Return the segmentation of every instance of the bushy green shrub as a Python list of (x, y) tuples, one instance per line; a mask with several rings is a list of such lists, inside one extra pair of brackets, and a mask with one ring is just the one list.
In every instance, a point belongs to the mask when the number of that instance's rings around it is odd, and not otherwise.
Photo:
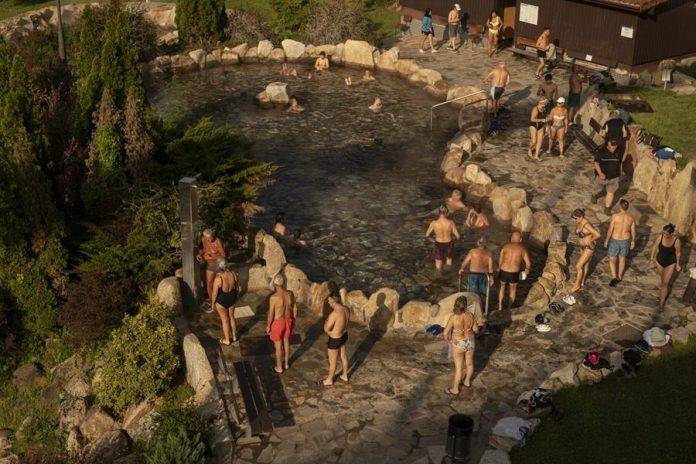
[(122, 326), (114, 330), (104, 351), (101, 380), (96, 389), (98, 401), (103, 405), (121, 414), (129, 406), (140, 402), (148, 397), (159, 394), (169, 386), (180, 363), (178, 351), (178, 336), (168, 310), (154, 300), (153, 295), (149, 302), (141, 306), (138, 314), (125, 317)]
[[(9, 429), (15, 432), (13, 447), (15, 451), (21, 453), (27, 450), (41, 446), (45, 447), (51, 450), (60, 450), (64, 447), (62, 438), (58, 433), (58, 420), (52, 411), (58, 408), (57, 398), (52, 401), (42, 398), (41, 383), (35, 388), (16, 389), (9, 381), (0, 385), (0, 391), (4, 392), (0, 400), (0, 429)], [(20, 427), (29, 418), (24, 428)]]
[(178, 388), (179, 394), (166, 398), (162, 406), (158, 407), (152, 430), (152, 436), (142, 447), (142, 453), (146, 463), (150, 464), (181, 463), (186, 464), (204, 462), (203, 458), (205, 451), (204, 440), (208, 432), (208, 427), (191, 406), (181, 401), (187, 390)]
[(143, 454), (145, 464), (200, 464), (205, 462), (205, 446), (199, 434), (189, 435), (183, 427), (181, 427), (175, 431), (171, 432), (160, 438), (152, 441)]
[(331, 44), (340, 43), (350, 39), (368, 39), (371, 25), (362, 2), (358, 0), (324, 0), (312, 2), (304, 26), (304, 32), (303, 37), (311, 43), (322, 44), (326, 43)]
[(180, 41), (184, 44), (188, 44), (210, 50), (214, 44), (224, 39), (225, 31), (228, 19), (226, 13), (224, 0), (177, 0), (175, 20), (178, 28)]
[(276, 14), (273, 25), (280, 38), (291, 38), (296, 36), (307, 17), (309, 0), (271, 0), (274, 10)]

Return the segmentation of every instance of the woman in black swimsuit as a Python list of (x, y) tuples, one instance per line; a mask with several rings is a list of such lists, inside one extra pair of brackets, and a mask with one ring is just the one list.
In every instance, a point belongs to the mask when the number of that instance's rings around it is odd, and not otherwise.
[(675, 233), (675, 226), (672, 224), (667, 224), (663, 229), (662, 233), (658, 236), (651, 250), (651, 261), (656, 269), (661, 278), (660, 299), (660, 309), (664, 309), (665, 304), (669, 293), (669, 287), (674, 271), (681, 272), (681, 244), (680, 240)]
[(547, 131), (546, 122), (548, 115), (547, 109), (548, 107), (548, 99), (541, 99), (535, 107), (531, 111), (529, 127), (530, 137), (530, 142), (528, 152), (528, 157), (533, 160), (540, 161), (539, 153), (540, 153), (542, 143)]
[(574, 285), (569, 292), (574, 293), (578, 291), (584, 286), (589, 270), (589, 265), (595, 249), (595, 243), (600, 237), (600, 233), (590, 222), (585, 216), (585, 209), (577, 209), (573, 212), (571, 217), (577, 221), (576, 232), (578, 239), (578, 244), (581, 250), (580, 255), (576, 264), (576, 280)]
[[(231, 268), (224, 258), (218, 259), (218, 269), (221, 271), (215, 276), (211, 301), (214, 301), (214, 307), (220, 318), (223, 332), (223, 338), (218, 341), (225, 346), (237, 341), (236, 330), (236, 322), (234, 316), (234, 306), (237, 301), (238, 295), (238, 284), (239, 280), (237, 275)], [(230, 335), (233, 337), (230, 342)]]

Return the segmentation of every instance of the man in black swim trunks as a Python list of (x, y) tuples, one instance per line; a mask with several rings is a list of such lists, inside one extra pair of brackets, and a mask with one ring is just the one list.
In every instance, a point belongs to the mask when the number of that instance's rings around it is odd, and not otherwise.
[(512, 234), (510, 243), (505, 244), (501, 249), (500, 253), (498, 271), (498, 276), (500, 283), (498, 303), (498, 310), (502, 311), (507, 286), (509, 290), (508, 308), (512, 308), (516, 298), (517, 285), (520, 280), (524, 280), (526, 276), (521, 277), (523, 269), (522, 265), (524, 264), (524, 269), (527, 273), (531, 268), (531, 260), (528, 252), (526, 248), (522, 243), (522, 235), (517, 231)]
[(499, 101), (510, 81), (510, 75), (505, 62), (501, 62), (498, 66), (492, 69), (486, 77), (481, 81), (484, 83), (490, 80), (491, 81), (490, 96), (492, 100), (492, 108), (494, 117), (497, 117), (499, 106)]
[(328, 341), (327, 348), (329, 364), (328, 374), (326, 378), (323, 382), (324, 386), (333, 386), (339, 354), (341, 359), (342, 373), (339, 378), (347, 383), (349, 366), (346, 345), (348, 335), (347, 328), (350, 317), (350, 311), (340, 303), (340, 297), (335, 284), (330, 287), (330, 294), (327, 301), (331, 310), (324, 324), (324, 331), (328, 336)]

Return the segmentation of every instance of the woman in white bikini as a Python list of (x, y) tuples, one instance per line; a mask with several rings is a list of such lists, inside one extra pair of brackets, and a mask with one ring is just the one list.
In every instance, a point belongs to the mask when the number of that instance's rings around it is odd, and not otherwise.
[(549, 123), (549, 128), (548, 132), (549, 138), (548, 150), (547, 152), (550, 156), (554, 141), (558, 140), (559, 145), (559, 151), (560, 157), (564, 157), (565, 140), (565, 136), (568, 130), (569, 122), (568, 113), (568, 109), (565, 105), (565, 98), (561, 97), (557, 100), (556, 105), (549, 113), (548, 119)]
[(488, 56), (491, 57), (493, 53), (497, 52), (498, 46), (500, 29), (502, 28), (502, 21), (495, 11), (491, 11), (490, 17), (487, 22), (488, 34)]
[[(446, 389), (446, 393), (453, 396), (459, 394), (462, 381), (465, 387), (470, 387), (474, 369), (474, 361), (475, 339), (474, 335), (478, 330), (473, 317), (467, 310), (468, 302), (466, 296), (461, 295), (455, 302), (453, 309), (453, 314), (449, 319), (444, 331), (444, 337), (450, 344), (455, 366), (454, 377), (452, 387)], [(465, 368), (466, 370), (465, 377), (463, 374)]]

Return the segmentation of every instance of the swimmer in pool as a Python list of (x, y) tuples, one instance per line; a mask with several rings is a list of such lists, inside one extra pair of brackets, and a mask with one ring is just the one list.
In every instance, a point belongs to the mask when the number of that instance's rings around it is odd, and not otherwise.
[(304, 238), (303, 233), (301, 229), (296, 229), (293, 234), (293, 240), (296, 245), (305, 247), (308, 246), (308, 241)]
[(300, 112), (304, 111), (304, 107), (300, 106), (298, 101), (297, 98), (293, 97), (290, 100), (290, 106), (287, 110), (287, 112), (292, 113), (300, 113)]
[(382, 109), (382, 103), (380, 98), (376, 97), (373, 103), (368, 108), (371, 112), (377, 113), (381, 111)]
[(287, 76), (290, 74), (290, 70), (287, 63), (284, 62), (283, 64), (282, 62), (280, 74), (283, 76)]
[(454, 189), (449, 197), (445, 200), (445, 204), (449, 210), (450, 214), (453, 214), (460, 211), (465, 211), (468, 209), (462, 200), (462, 193), (459, 189)]
[(353, 85), (352, 78), (349, 76), (345, 78), (344, 81), (347, 86), (351, 86)]
[(327, 57), (325, 52), (321, 51), (319, 56), (315, 62), (314, 67), (316, 71), (322, 71), (328, 69), (330, 66), (329, 61)]
[(362, 77), (362, 81), (364, 82), (368, 82), (375, 81), (376, 79), (371, 73), (370, 71), (366, 69)]
[(479, 229), (483, 232), (487, 231), (490, 225), (488, 218), (481, 212), (479, 208), (472, 207), (469, 211), (465, 224), (468, 228)]

